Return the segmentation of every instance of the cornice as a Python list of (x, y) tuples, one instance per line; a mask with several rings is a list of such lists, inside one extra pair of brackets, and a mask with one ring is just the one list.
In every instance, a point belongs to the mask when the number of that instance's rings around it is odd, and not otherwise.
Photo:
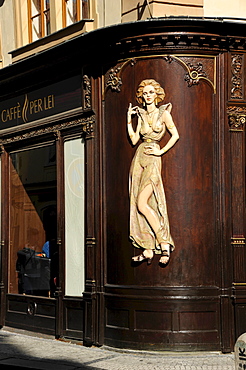
[(234, 22), (219, 20), (209, 20), (196, 18), (174, 17), (133, 22), (109, 26), (82, 34), (47, 50), (40, 52), (14, 64), (0, 70), (0, 99), (5, 99), (16, 91), (25, 92), (24, 89), (32, 89), (55, 79), (57, 80), (63, 78), (72, 71), (80, 72), (82, 66), (91, 66), (94, 70), (104, 65), (116, 62), (121, 59), (131, 58), (140, 55), (159, 54), (196, 53), (211, 53), (215, 54), (228, 51), (245, 53), (246, 49), (246, 23)]
[(114, 45), (119, 54), (124, 54), (129, 53), (130, 55), (135, 54), (152, 52), (158, 52), (162, 53), (165, 52), (196, 51), (220, 52), (231, 51), (240, 51), (244, 52), (246, 49), (246, 37), (230, 37), (201, 33), (178, 33), (176, 32), (172, 33), (172, 32), (160, 34), (160, 33), (144, 35), (141, 35), (125, 38), (119, 41)]
[(10, 134), (6, 137), (2, 135), (0, 139), (0, 148), (2, 145), (4, 146), (25, 140), (34, 138), (40, 136), (49, 134), (53, 134), (58, 137), (62, 131), (70, 129), (70, 128), (79, 127), (81, 128), (81, 132), (85, 139), (90, 139), (94, 137), (94, 129), (96, 118), (94, 114), (90, 114), (92, 115), (86, 117), (82, 117), (52, 125), (48, 126), (44, 126), (40, 128), (37, 127), (24, 132), (20, 133), (16, 135), (14, 133)]

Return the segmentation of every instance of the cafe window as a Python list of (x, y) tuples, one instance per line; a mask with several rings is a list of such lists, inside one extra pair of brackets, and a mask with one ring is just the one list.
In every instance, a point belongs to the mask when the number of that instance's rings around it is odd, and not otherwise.
[(9, 158), (10, 192), (10, 237), (9, 260), (9, 279), (8, 292), (14, 294), (36, 295), (50, 297), (54, 296), (59, 276), (59, 271), (57, 239), (57, 190), (56, 153), (55, 144), (47, 146), (11, 153)]
[(70, 25), (82, 19), (85, 19), (89, 17), (89, 9), (88, 0), (63, 0), (63, 26), (65, 27)]
[(84, 173), (85, 153), (84, 155), (85, 143), (81, 138), (76, 138), (78, 139), (69, 140), (64, 143), (64, 161), (65, 193), (65, 277), (65, 296), (80, 296), (84, 290), (84, 252), (84, 226), (85, 222), (84, 215), (84, 198), (85, 194)]
[(30, 43), (50, 34), (50, 0), (28, 0), (28, 7), (29, 29), (29, 35)]

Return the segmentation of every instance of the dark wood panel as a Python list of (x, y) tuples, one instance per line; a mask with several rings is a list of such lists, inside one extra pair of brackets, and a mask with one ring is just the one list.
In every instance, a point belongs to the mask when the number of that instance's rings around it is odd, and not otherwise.
[(194, 289), (191, 294), (188, 288), (178, 289), (172, 289), (164, 288), (156, 289), (155, 294), (151, 298), (151, 289), (147, 288), (138, 290), (127, 287), (108, 287), (105, 297), (106, 320), (105, 335), (105, 344), (123, 348), (127, 346), (131, 348), (145, 349), (149, 348), (165, 350), (170, 349), (184, 350), (199, 349), (220, 349), (220, 299), (218, 289), (214, 288), (206, 289)]
[(82, 340), (83, 338), (83, 327), (84, 307), (84, 303), (82, 298), (80, 299), (76, 297), (65, 297), (63, 300), (64, 311), (63, 336), (75, 339)]
[(235, 314), (236, 320), (235, 325), (236, 329), (236, 333), (235, 334), (237, 339), (241, 334), (242, 334), (246, 332), (246, 301), (244, 298), (244, 303), (236, 304), (235, 307)]
[(6, 307), (6, 316), (5, 325), (10, 326), (31, 331), (39, 331), (46, 334), (55, 335), (55, 327), (56, 323), (55, 319), (56, 313), (56, 300), (51, 298), (47, 299), (33, 296), (19, 295), (7, 295), (6, 300), (7, 300)]
[(117, 308), (119, 309), (115, 309), (108, 307), (110, 308), (106, 308), (106, 326), (108, 327), (112, 326), (111, 327), (125, 328), (128, 329), (129, 325), (129, 312), (130, 311)]
[(182, 331), (211, 331), (215, 330), (215, 332), (218, 328), (218, 320), (216, 310), (203, 312), (205, 311), (193, 311), (189, 310), (191, 311), (180, 311), (179, 315), (180, 329)]
[[(156, 332), (161, 331), (171, 331), (172, 329), (172, 319), (173, 313), (168, 311), (164, 312), (160, 312), (144, 310), (135, 310), (135, 330), (153, 331), (154, 329)], [(153, 323), (154, 321), (155, 325), (153, 327)], [(151, 321), (150, 319), (151, 316)]]
[(84, 321), (83, 325), (84, 331), (83, 339), (84, 345), (88, 345), (89, 346), (96, 342), (95, 333), (96, 329), (95, 316), (95, 302), (95, 298), (94, 294), (86, 293), (84, 293)]
[[(211, 302), (194, 300), (173, 301), (155, 301), (155, 304), (140, 298), (131, 303), (125, 299), (120, 299), (120, 305), (125, 308), (122, 310), (111, 308), (119, 304), (119, 297), (117, 303), (112, 299), (106, 300), (107, 320), (105, 331), (105, 344), (123, 348), (126, 346), (131, 348), (146, 349), (148, 348), (165, 350), (176, 349), (190, 350), (199, 349), (219, 349), (220, 344), (219, 335), (219, 319), (218, 315), (219, 305), (218, 301)], [(129, 327), (126, 326), (129, 318)], [(142, 311), (139, 307), (145, 307)], [(120, 322), (124, 322), (124, 327)], [(116, 314), (118, 319), (115, 320)], [(110, 317), (111, 313), (113, 317)]]

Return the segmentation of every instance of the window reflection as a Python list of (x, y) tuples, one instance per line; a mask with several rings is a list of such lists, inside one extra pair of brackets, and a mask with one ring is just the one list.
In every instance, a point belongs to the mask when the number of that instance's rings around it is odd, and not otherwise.
[(56, 203), (57, 195), (56, 168), (55, 145), (45, 147), (11, 154), (10, 157), (10, 244), (9, 265), (10, 263), (9, 289), (9, 293), (30, 294), (47, 296), (51, 296), (55, 293), (58, 277), (58, 252), (56, 240), (57, 240), (57, 210)]

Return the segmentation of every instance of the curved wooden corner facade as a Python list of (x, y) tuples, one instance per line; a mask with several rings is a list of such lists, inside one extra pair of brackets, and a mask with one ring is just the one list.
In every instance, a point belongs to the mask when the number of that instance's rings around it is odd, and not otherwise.
[[(49, 324), (54, 325), (51, 334), (82, 339), (85, 345), (106, 345), (123, 348), (169, 350), (211, 350), (232, 351), (237, 337), (246, 330), (245, 188), (245, 130), (246, 108), (245, 71), (246, 42), (244, 25), (224, 22), (173, 18), (152, 20), (110, 27), (89, 33), (0, 71), (2, 101), (57, 83), (58, 88), (64, 80), (74, 82), (81, 103), (68, 105), (52, 114), (18, 126), (18, 132), (10, 126), (1, 131), (2, 163), (2, 229), (1, 324), (20, 327), (20, 317), (26, 316), (26, 305), (33, 305), (47, 311), (53, 306), (48, 320), (35, 319), (35, 314), (26, 318), (26, 328), (48, 332)], [(8, 152), (24, 146), (52, 140), (56, 141), (57, 168), (58, 234), (60, 281), (53, 299), (44, 299), (8, 293), (9, 208), (8, 201)], [(157, 256), (150, 267), (144, 263), (137, 266), (130, 264), (134, 251), (129, 238), (129, 213), (128, 174), (135, 149), (130, 144), (126, 128), (126, 114), (129, 102), (135, 103), (135, 94), (138, 83), (144, 78), (154, 78), (164, 87), (166, 94), (165, 101), (173, 104), (172, 115), (180, 135), (179, 142), (163, 158), (163, 178), (167, 201), (171, 230), (176, 246), (168, 266), (160, 268)], [(81, 297), (66, 297), (65, 292), (65, 260), (63, 162), (63, 145), (67, 137), (85, 137), (85, 289)], [(14, 302), (18, 302), (19, 314), (13, 314)], [(29, 87), (25, 78), (29, 75)], [(77, 88), (77, 78), (81, 83)], [(71, 92), (66, 86), (67, 95)]]

